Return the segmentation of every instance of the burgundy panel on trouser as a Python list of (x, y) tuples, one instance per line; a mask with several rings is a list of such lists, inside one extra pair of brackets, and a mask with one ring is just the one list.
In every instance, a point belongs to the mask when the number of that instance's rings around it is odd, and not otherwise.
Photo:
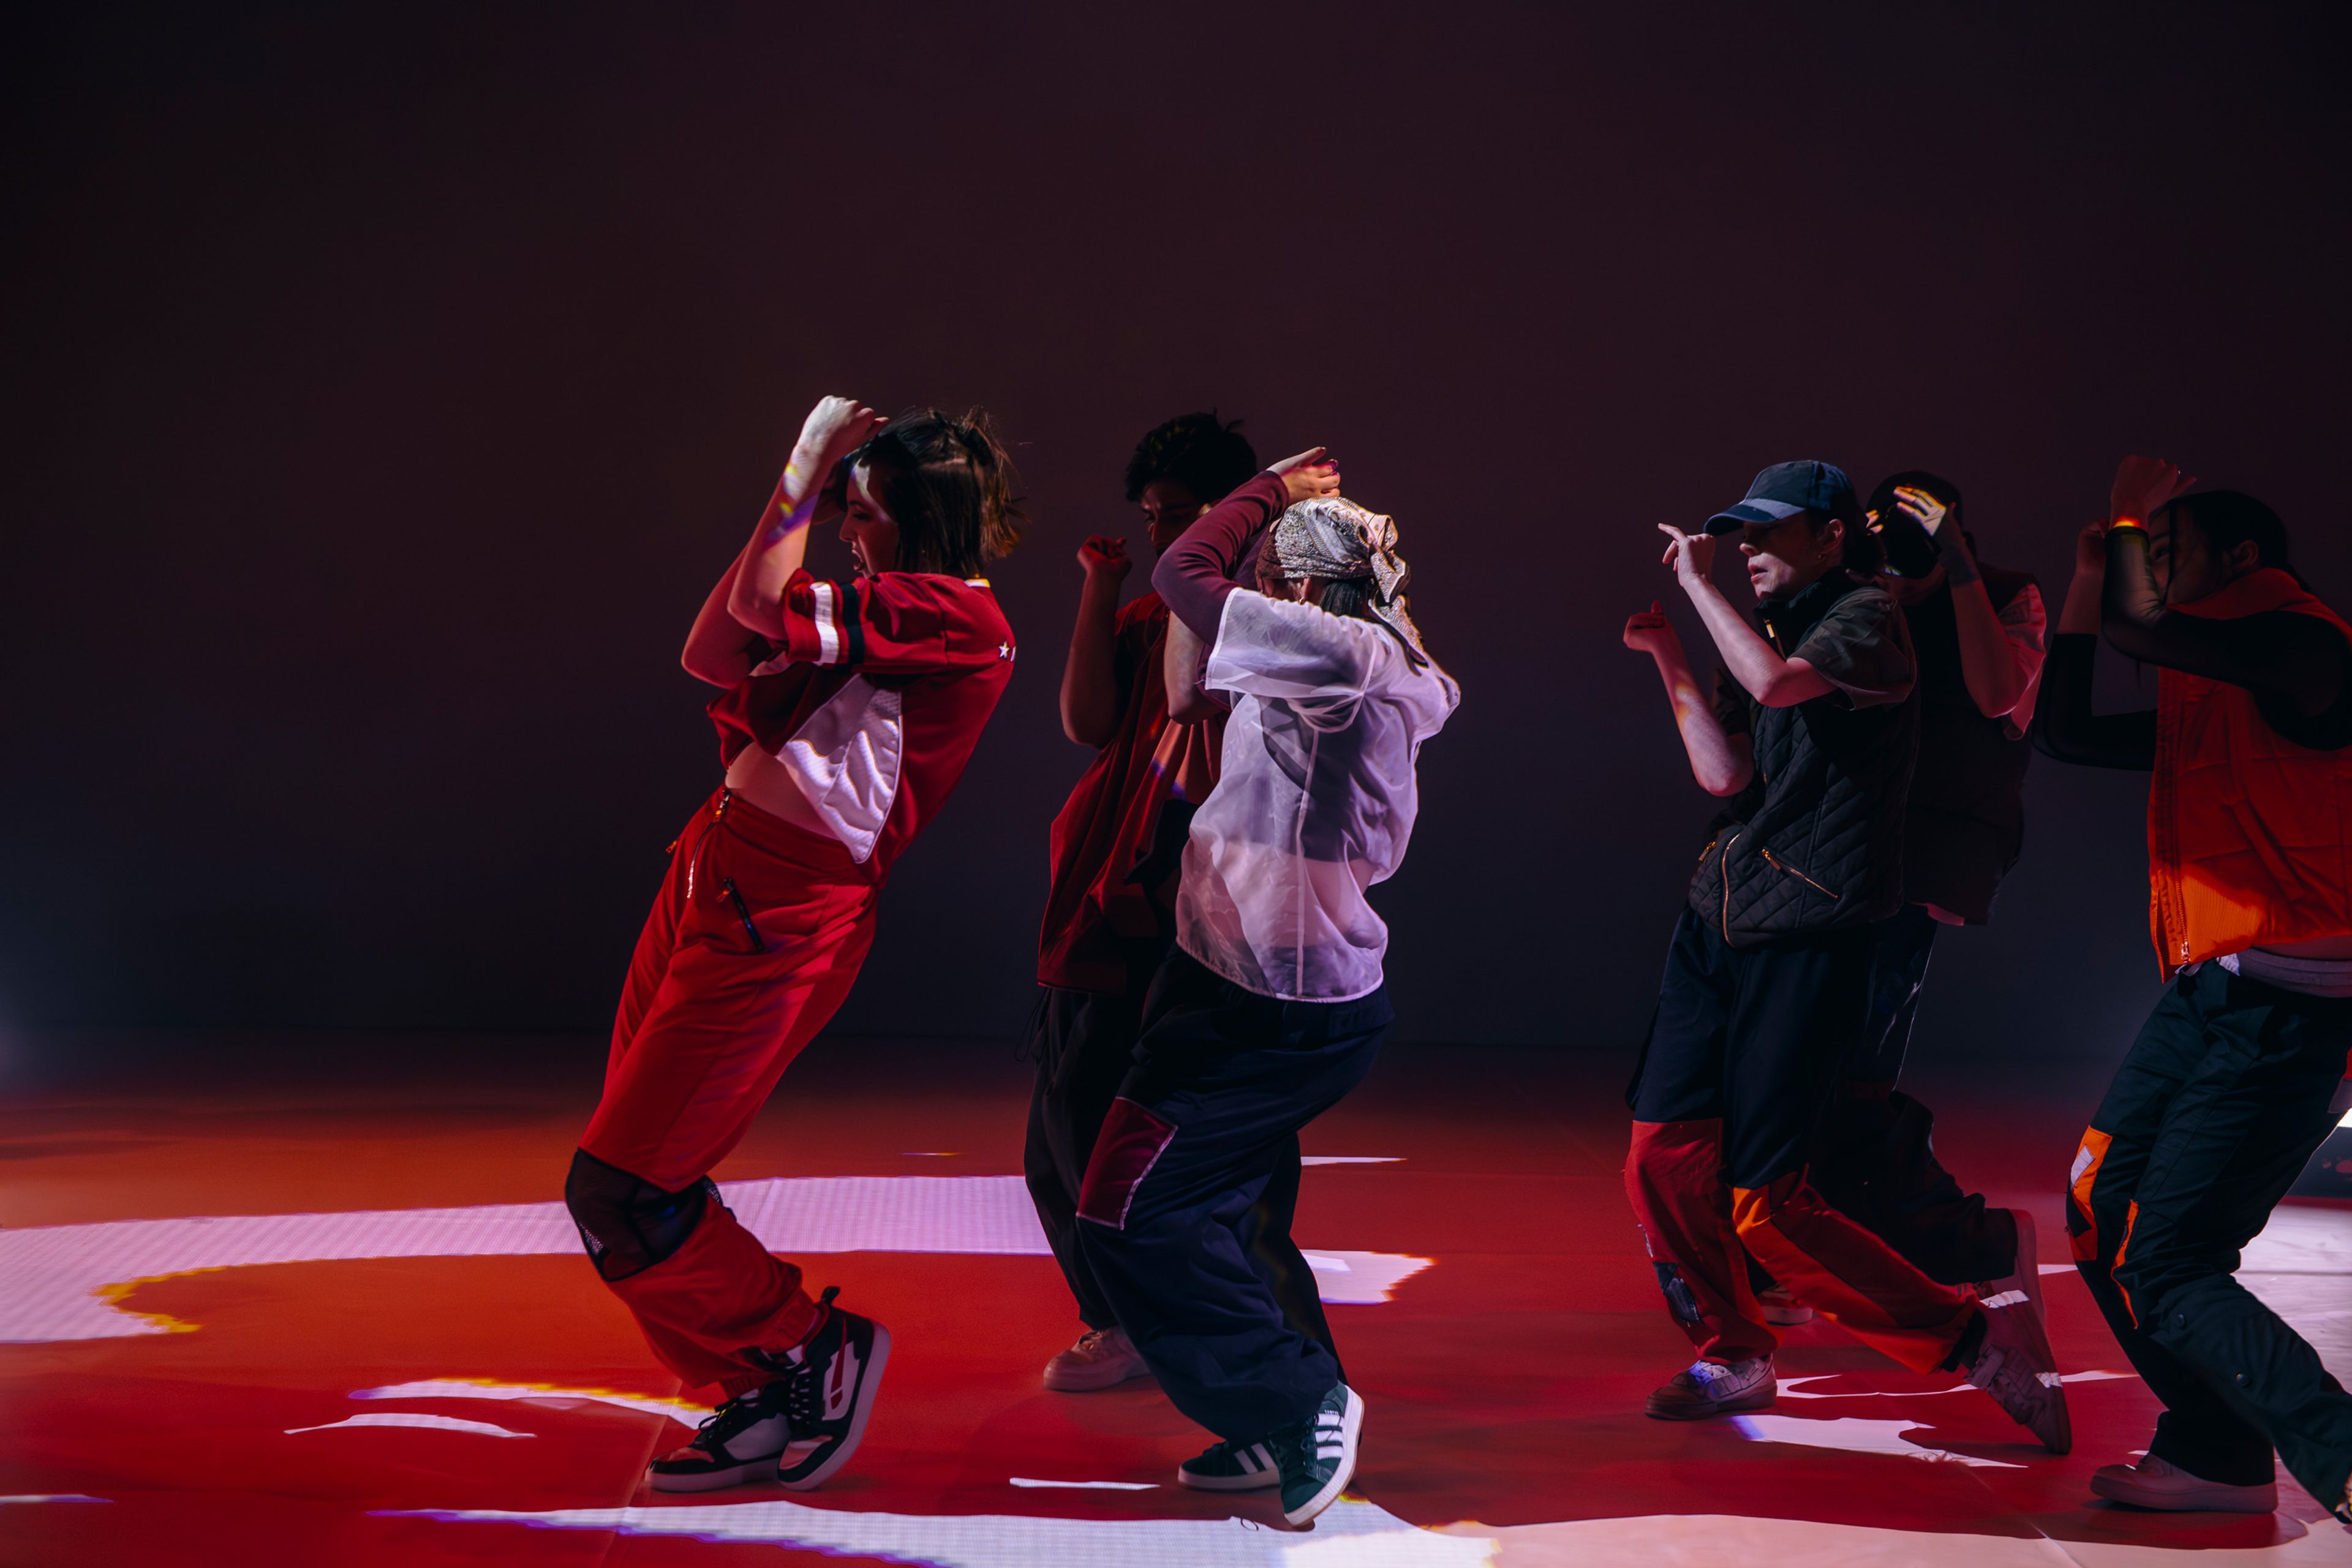
[(1176, 1126), (1136, 1101), (1122, 1096), (1115, 1098), (1097, 1140), (1085, 1174), (1077, 1208), (1078, 1217), (1118, 1230), (1123, 1229), (1135, 1190), (1160, 1158), (1177, 1131)]
[(1931, 1372), (1946, 1360), (1978, 1309), (1970, 1297), (1932, 1280), (1874, 1235), (1825, 1203), (1799, 1173), (1791, 1173), (1759, 1189), (1734, 1189), (1731, 1201), (1739, 1240), (1790, 1293), (1861, 1340), (1914, 1371)]
[[(580, 1144), (592, 1156), (670, 1192), (690, 1187), (733, 1149), (792, 1060), (830, 1019), (846, 995), (871, 942), (876, 889), (868, 871), (836, 843), (804, 832), (721, 792), (697, 815), (675, 847), (669, 876), (641, 935), (618, 1013), (603, 1098)], [(633, 1310), (657, 1356), (690, 1386), (717, 1385), (730, 1396), (773, 1376), (745, 1352), (786, 1349), (803, 1341), (820, 1321), (795, 1268), (774, 1258), (716, 1203), (677, 1253), (610, 1286)]]
[(1735, 1230), (1730, 1192), (1723, 1178), (1721, 1120), (1708, 1119), (1659, 1123), (1635, 1121), (1624, 1176), (1626, 1191), (1654, 1264), (1674, 1269), (1698, 1319), (1693, 1321), (1667, 1287), (1674, 1315), (1704, 1359), (1728, 1363), (1772, 1352), (1779, 1336), (1765, 1321), (1749, 1283), (1747, 1259)]

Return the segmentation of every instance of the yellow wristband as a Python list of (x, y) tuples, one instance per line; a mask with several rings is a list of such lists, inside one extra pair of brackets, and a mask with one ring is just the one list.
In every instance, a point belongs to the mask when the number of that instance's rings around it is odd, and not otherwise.
[(2146, 533), (2146, 525), (2142, 521), (2132, 518), (2117, 518), (2111, 522), (2109, 531), (2124, 530), (2136, 530)]

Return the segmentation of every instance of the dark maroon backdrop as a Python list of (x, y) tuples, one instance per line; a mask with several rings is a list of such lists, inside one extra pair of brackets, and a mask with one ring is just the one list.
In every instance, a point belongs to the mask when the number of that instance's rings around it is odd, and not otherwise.
[[(1132, 526), (1117, 489), (1128, 446), (1158, 417), (1205, 404), (1244, 416), (1263, 455), (1329, 442), (1361, 500), (1399, 516), (1429, 640), (1466, 692), (1457, 721), (1423, 752), (1423, 818), (1405, 870), (1381, 895), (1404, 1037), (1619, 1044), (1636, 1037), (1707, 804), (1690, 784), (1648, 666), (1616, 644), (1623, 615), (1670, 591), (1651, 524), (1704, 516), (1771, 459), (1820, 455), (1872, 478), (1915, 464), (1958, 477), (1988, 554), (2042, 573), (2055, 607), (2074, 527), (2095, 513), (2117, 455), (2155, 449), (2280, 507), (2322, 592), (2352, 602), (2345, 510), (2348, 124), (2337, 7), (2242, 6), (2194, 21), (2137, 6), (1969, 8), (1892, 22), (1880, 7), (1559, 7), (1475, 2), (1445, 6), (583, 6), (182, 7), (163, 18), (59, 5), (6, 41), (5, 227), (0, 1016), (38, 1022), (599, 1026), (673, 830), (715, 778), (715, 745), (676, 650), (818, 394), (991, 406), (1020, 447), (1035, 525), (995, 580), (1024, 640), (1021, 673), (953, 805), (900, 868), (847, 1029), (1010, 1035), (1024, 1017), (1048, 821), (1082, 763), (1053, 714), (1083, 534)], [(2137, 781), (2035, 765), (2031, 844), (1991, 929), (1946, 942), (1927, 1039), (2105, 1054), (2148, 1001)]]

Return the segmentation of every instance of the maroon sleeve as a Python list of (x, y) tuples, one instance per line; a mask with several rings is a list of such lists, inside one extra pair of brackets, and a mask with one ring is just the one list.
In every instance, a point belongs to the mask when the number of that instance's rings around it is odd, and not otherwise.
[(786, 632), (784, 653), (790, 662), (861, 668), (877, 674), (910, 675), (984, 665), (1014, 657), (1010, 634), (988, 588), (951, 579), (902, 572), (836, 581), (818, 580), (803, 570), (788, 583), (782, 607)]
[(1153, 573), (1152, 584), (1173, 615), (1204, 641), (1214, 642), (1225, 598), (1236, 585), (1235, 575), (1253, 559), (1260, 535), (1286, 508), (1286, 489), (1280, 477), (1265, 471), (1239, 488), (1197, 520), (1161, 557)]

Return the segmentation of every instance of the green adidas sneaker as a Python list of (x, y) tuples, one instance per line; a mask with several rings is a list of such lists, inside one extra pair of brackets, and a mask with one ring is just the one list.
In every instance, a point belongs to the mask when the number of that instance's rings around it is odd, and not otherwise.
[(1220, 1441), (1178, 1468), (1177, 1477), (1180, 1484), (1192, 1489), (1217, 1491), (1241, 1491), (1273, 1488), (1281, 1482), (1281, 1469), (1265, 1441), (1240, 1444)]
[(1310, 1418), (1269, 1436), (1264, 1442), (1280, 1464), (1281, 1498), (1286, 1521), (1295, 1527), (1310, 1521), (1339, 1498), (1354, 1475), (1365, 1406), (1360, 1396), (1343, 1384), (1334, 1384)]

